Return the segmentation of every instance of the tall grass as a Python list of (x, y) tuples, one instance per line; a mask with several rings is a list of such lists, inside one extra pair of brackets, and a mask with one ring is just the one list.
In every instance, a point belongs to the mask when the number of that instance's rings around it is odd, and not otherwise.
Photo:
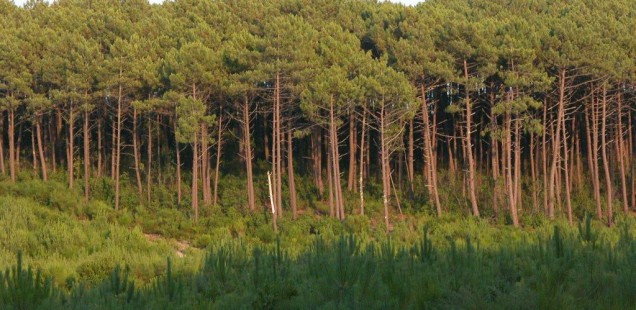
[(582, 223), (583, 229), (555, 226), (548, 233), (540, 232), (535, 239), (515, 239), (495, 245), (482, 246), (480, 236), (466, 235), (460, 239), (449, 236), (439, 239), (431, 227), (424, 228), (417, 243), (409, 245), (388, 239), (382, 242), (361, 242), (352, 235), (329, 240), (319, 237), (315, 238), (310, 247), (291, 256), (279, 237), (272, 245), (255, 246), (239, 241), (229, 242), (210, 248), (200, 269), (195, 272), (174, 272), (171, 259), (167, 261), (165, 272), (147, 285), (137, 286), (130, 278), (130, 268), (116, 266), (106, 277), (94, 285), (78, 284), (68, 291), (32, 271), (24, 271), (20, 257), (17, 266), (2, 274), (0, 305), (4, 308), (76, 308), (117, 309), (147, 308), (170, 309), (181, 308), (276, 309), (324, 308), (378, 309), (435, 308), (476, 309), (627, 309), (636, 306), (636, 286), (635, 281), (636, 242), (626, 223), (616, 243), (600, 239), (592, 242), (590, 236), (599, 235), (592, 225)]

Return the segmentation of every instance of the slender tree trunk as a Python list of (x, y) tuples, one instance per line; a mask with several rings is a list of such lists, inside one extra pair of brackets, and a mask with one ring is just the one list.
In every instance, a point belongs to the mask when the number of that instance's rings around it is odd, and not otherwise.
[(312, 166), (313, 170), (314, 184), (318, 190), (321, 197), (324, 195), (324, 185), (322, 177), (322, 134), (320, 128), (313, 128), (312, 131), (311, 141), (312, 155)]
[(617, 102), (618, 106), (617, 117), (616, 141), (618, 150), (617, 157), (618, 157), (620, 174), (622, 194), (623, 210), (624, 214), (628, 214), (629, 208), (629, 201), (627, 188), (627, 184), (625, 164), (625, 155), (623, 151), (623, 144), (624, 140), (623, 137), (622, 118), (623, 114), (622, 109), (622, 97), (620, 93), (617, 96)]
[(181, 205), (182, 201), (182, 187), (181, 166), (181, 158), (180, 154), (181, 152), (179, 142), (177, 136), (177, 121), (175, 116), (174, 123), (175, 146), (176, 160), (176, 173), (177, 199), (178, 205)]
[(295, 184), (294, 173), (293, 158), (292, 131), (291, 124), (288, 132), (288, 136), (287, 143), (288, 141), (287, 156), (288, 165), (287, 163), (288, 172), (288, 178), (290, 198), (290, 207), (291, 205), (293, 219), (297, 219), (297, 201)]
[(533, 209), (536, 213), (539, 208), (538, 202), (537, 173), (537, 169), (535, 149), (535, 136), (532, 131), (530, 134), (530, 148), (529, 152), (530, 156), (531, 176), (531, 187), (533, 202)]
[(21, 156), (20, 158), (21, 150), (23, 133), (23, 125), (21, 122), (18, 128), (16, 151), (15, 164), (16, 162), (16, 171), (17, 171), (21, 168), (20, 162)]
[(31, 124), (30, 136), (31, 138), (31, 146), (32, 158), (33, 172), (37, 174), (38, 167), (38, 163), (39, 159), (36, 155), (36, 150), (35, 133), (35, 129), (33, 124)]
[(103, 172), (103, 160), (104, 156), (103, 151), (103, 141), (102, 143), (103, 135), (103, 122), (102, 117), (98, 117), (97, 124), (98, 128), (97, 129), (98, 156), (97, 171), (97, 177), (101, 179)]
[(268, 121), (264, 119), (263, 130), (263, 137), (264, 153), (265, 161), (270, 160), (271, 157), (269, 137), (268, 130)]
[(267, 174), (268, 178), (268, 183), (270, 200), (272, 216), (272, 220), (274, 232), (277, 233), (277, 223), (276, 208), (274, 204), (274, 197), (272, 187), (272, 176), (269, 170)]
[[(475, 183), (475, 166), (473, 154), (472, 149), (472, 142), (471, 138), (472, 124), (471, 120), (472, 118), (472, 110), (469, 92), (469, 85), (465, 84), (465, 90), (466, 118), (465, 142), (466, 148), (466, 156), (468, 160), (468, 182), (470, 199), (472, 207), (472, 212), (475, 217), (479, 217), (480, 214), (477, 201)], [(467, 81), (468, 79), (468, 69), (467, 62), (468, 61), (464, 60), (464, 76)]]
[(254, 187), (252, 162), (253, 158), (252, 153), (251, 132), (250, 119), (249, 102), (246, 96), (244, 100), (243, 109), (243, 127), (244, 146), (245, 158), (247, 177), (247, 186), (248, 198), (249, 210), (254, 211), (256, 207), (255, 192)]
[[(428, 104), (426, 97), (426, 88), (425, 84), (420, 86), (422, 101), (422, 113), (423, 127), (424, 147), (423, 151), (424, 155), (424, 162), (427, 185), (431, 205), (435, 207), (438, 216), (442, 216), (442, 210), (437, 187), (436, 155), (434, 149), (432, 140), (436, 138), (431, 133), (431, 127), (429, 115)], [(432, 123), (433, 128), (437, 126)]]
[(72, 189), (74, 184), (74, 135), (75, 137), (74, 127), (75, 121), (74, 116), (74, 111), (73, 102), (71, 101), (70, 111), (69, 118), (69, 128), (67, 148), (67, 162), (68, 180), (69, 188)]
[[(43, 180), (46, 181), (48, 180), (48, 174), (46, 161), (44, 151), (43, 143), (41, 126), (42, 120), (42, 115), (38, 113), (36, 124), (36, 128), (38, 148), (41, 166)], [(3, 164), (2, 162), (2, 166), (4, 166)], [(0, 156), (2, 155), (1, 153)]]
[(0, 111), (0, 170), (3, 175), (7, 174), (6, 173), (5, 161), (4, 154), (4, 113)]
[(563, 156), (564, 169), (565, 191), (566, 200), (567, 214), (569, 224), (572, 225), (573, 223), (573, 218), (571, 200), (571, 196), (570, 192), (571, 190), (569, 172), (570, 171), (568, 154), (569, 150), (567, 141), (566, 128), (565, 123), (562, 127), (563, 146), (564, 158)]
[(217, 145), (216, 160), (215, 165), (216, 163), (215, 172), (214, 183), (213, 204), (217, 206), (218, 200), (218, 188), (220, 173), (220, 166), (223, 147), (223, 137), (222, 133), (223, 129), (223, 116), (224, 115), (220, 114), (218, 119), (217, 136)]
[(111, 169), (110, 171), (112, 180), (115, 181), (116, 177), (115, 176), (115, 170), (116, 172), (115, 164), (117, 159), (116, 144), (116, 139), (117, 135), (116, 131), (117, 127), (116, 123), (116, 119), (114, 119), (111, 124)]
[(594, 121), (595, 115), (595, 107), (594, 93), (592, 93), (591, 98), (590, 105), (585, 108), (586, 134), (587, 149), (589, 172), (591, 179), (592, 179), (593, 193), (596, 205), (596, 215), (600, 220), (602, 217), (602, 211), (600, 193), (598, 181), (598, 174), (597, 165), (598, 161), (596, 156), (597, 152), (597, 143), (596, 130), (592, 128), (597, 123)]
[(366, 124), (367, 110), (365, 105), (363, 112), (362, 123), (361, 133), (360, 156), (359, 163), (360, 161), (359, 182), (360, 206), (360, 214), (364, 216), (364, 160), (365, 140)]
[(607, 81), (603, 82), (602, 97), (602, 112), (601, 119), (602, 121), (601, 126), (602, 126), (601, 133), (601, 149), (606, 185), (607, 212), (608, 222), (608, 226), (613, 226), (612, 189), (611, 179), (609, 167), (609, 163), (607, 153), (607, 143), (606, 139), (607, 119)]
[(90, 139), (89, 134), (90, 136), (89, 127), (89, 112), (87, 108), (84, 108), (84, 123), (83, 130), (84, 166), (84, 198), (87, 203), (90, 196)]
[(517, 203), (516, 195), (515, 191), (516, 187), (514, 181), (513, 173), (512, 150), (512, 117), (509, 112), (506, 115), (506, 167), (506, 180), (508, 192), (509, 206), (513, 223), (515, 227), (519, 226), (518, 216), (516, 203)]
[(338, 219), (343, 220), (344, 218), (344, 205), (342, 200), (343, 196), (340, 181), (339, 158), (338, 142), (337, 131), (338, 130), (335, 122), (334, 107), (334, 99), (332, 95), (330, 102), (330, 141), (332, 160), (331, 158), (332, 168), (333, 186), (334, 190), (335, 204), (335, 209), (336, 215)]
[(281, 157), (282, 138), (281, 129), (281, 98), (280, 77), (280, 73), (276, 74), (275, 104), (274, 109), (275, 109), (274, 116), (274, 136), (273, 155), (275, 158), (274, 162), (275, 170), (275, 189), (277, 213), (276, 211), (277, 217), (282, 217), (282, 180)]
[[(499, 210), (499, 186), (500, 180), (499, 150), (499, 142), (496, 138), (494, 134), (491, 134), (491, 170), (494, 183), (493, 190), (493, 210), (495, 218), (498, 216)], [(497, 121), (496, 116), (492, 116), (493, 127), (497, 127)]]
[(634, 128), (632, 125), (632, 111), (628, 109), (628, 131), (629, 135), (628, 142), (629, 140), (627, 155), (628, 153), (628, 167), (630, 167), (631, 188), (632, 204), (632, 209), (636, 208), (636, 169), (634, 143), (635, 145), (634, 138), (634, 133), (633, 135)]
[(542, 157), (543, 191), (544, 214), (549, 216), (549, 188), (550, 186), (548, 181), (547, 152), (548, 147), (547, 136), (548, 127), (547, 116), (548, 104), (547, 99), (544, 99), (543, 109), (543, 120), (544, 128), (542, 134)]
[(332, 167), (333, 167), (332, 160), (333, 157), (331, 153), (332, 153), (331, 142), (330, 136), (327, 140), (329, 144), (329, 147), (327, 151), (327, 175), (328, 181), (329, 203), (329, 213), (331, 217), (336, 217), (336, 210), (335, 201), (334, 188), (335, 190), (334, 181)]
[(200, 127), (201, 145), (201, 158), (200, 165), (202, 184), (202, 192), (204, 205), (208, 206), (212, 204), (216, 205), (217, 201), (216, 196), (216, 190), (213, 199), (210, 187), (210, 180), (209, 169), (210, 163), (208, 151), (208, 128), (206, 124), (202, 123)]
[[(121, 152), (121, 131), (122, 123), (123, 90), (123, 86), (119, 83), (118, 94), (117, 119), (116, 124), (117, 129), (116, 134), (115, 168), (114, 172), (115, 178), (115, 209), (118, 210), (120, 202), (120, 174)], [(122, 74), (121, 67), (120, 70), (120, 78)]]
[(146, 185), (146, 192), (147, 196), (146, 198), (149, 205), (151, 201), (151, 196), (152, 170), (152, 142), (153, 138), (152, 127), (152, 122), (150, 117), (148, 117), (147, 122), (148, 137), (147, 150), (147, 162)]
[[(521, 126), (518, 116), (515, 119), (515, 144), (514, 142), (515, 150), (515, 199), (517, 200), (515, 206), (517, 213), (523, 209), (523, 198), (521, 190)], [(518, 216), (517, 218), (517, 224), (519, 223)]]
[(414, 191), (414, 120), (410, 118), (409, 123), (408, 149), (407, 154), (407, 174), (409, 185), (409, 194), (413, 199)]
[(561, 184), (556, 184), (557, 164), (559, 157), (561, 141), (561, 135), (560, 135), (562, 123), (564, 119), (565, 103), (565, 82), (566, 76), (565, 69), (560, 69), (559, 74), (559, 94), (558, 109), (556, 130), (554, 131), (553, 146), (553, 155), (550, 172), (549, 214), (550, 219), (554, 219), (555, 195), (555, 188)]
[(353, 111), (349, 111), (349, 157), (348, 182), (347, 188), (349, 192), (355, 191), (356, 164), (356, 153), (357, 149), (355, 116)]
[(198, 163), (199, 165), (199, 156), (198, 151), (199, 147), (198, 140), (198, 130), (195, 130), (194, 133), (193, 146), (192, 169), (191, 200), (192, 208), (195, 214), (195, 223), (198, 223), (198, 201), (199, 197), (198, 192), (198, 184), (199, 178), (198, 174), (199, 170)]
[(386, 103), (382, 102), (380, 114), (380, 139), (381, 153), (380, 151), (381, 163), (382, 176), (383, 194), (384, 218), (386, 230), (390, 232), (389, 213), (390, 182), (390, 175), (389, 158), (387, 147), (387, 139), (385, 131), (386, 130), (385, 117), (385, 104)]
[(138, 113), (136, 108), (133, 108), (133, 126), (132, 130), (134, 165), (135, 169), (136, 183), (139, 197), (143, 196), (142, 195), (143, 188), (141, 176), (140, 162), (140, 158), (138, 130)]

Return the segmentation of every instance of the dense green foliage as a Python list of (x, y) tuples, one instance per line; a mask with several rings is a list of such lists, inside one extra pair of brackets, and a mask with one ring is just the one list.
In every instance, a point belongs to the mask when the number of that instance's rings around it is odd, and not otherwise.
[[(632, 263), (636, 256), (636, 243), (633, 219), (617, 220), (620, 232), (599, 226), (588, 220), (575, 229), (568, 225), (544, 226), (532, 231), (496, 228), (477, 220), (450, 221), (430, 219), (423, 230), (413, 231), (414, 237), (402, 239), (409, 235), (403, 231), (374, 242), (363, 234), (357, 237), (343, 232), (342, 237), (305, 236), (311, 243), (294, 253), (289, 251), (295, 246), (287, 232), (271, 244), (255, 245), (238, 240), (221, 243), (210, 247), (198, 270), (175, 272), (175, 257), (162, 262), (162, 274), (140, 285), (133, 280), (141, 266), (116, 265), (97, 281), (70, 281), (60, 284), (48, 275), (26, 269), (22, 256), (18, 256), (18, 263), (0, 274), (0, 305), (4, 309), (67, 309), (71, 308), (120, 309), (150, 308), (155, 309), (230, 308), (284, 309), (311, 308), (484, 308), (626, 309), (634, 306), (636, 293)], [(136, 235), (134, 231), (128, 234), (127, 239)]]
[[(0, 199), (0, 243), (3, 249), (0, 266), (0, 307), (4, 309), (118, 309), (150, 308), (154, 309), (231, 308), (287, 309), (302, 308), (490, 308), (627, 309), (636, 303), (633, 262), (636, 257), (636, 223), (632, 217), (617, 218), (617, 228), (608, 228), (588, 217), (574, 228), (565, 222), (537, 222), (534, 228), (516, 229), (469, 217), (409, 216), (396, 223), (393, 232), (388, 234), (379, 226), (373, 227), (365, 216), (350, 216), (343, 222), (328, 218), (302, 217), (295, 221), (282, 221), (278, 237), (265, 220), (237, 215), (217, 215), (214, 225), (198, 228), (187, 236), (181, 232), (179, 240), (144, 234), (140, 231), (190, 223), (186, 218), (170, 223), (170, 215), (155, 214), (166, 222), (140, 222), (141, 214), (134, 215), (134, 221), (126, 221), (127, 213), (117, 212), (97, 201), (83, 207), (74, 207), (66, 201), (80, 200), (81, 192), (51, 195), (50, 184), (38, 180), (17, 184), (28, 185), (37, 200), (8, 196), (25, 194), (3, 181)], [(186, 250), (178, 246), (189, 242)]]
[(636, 11), (633, 0), (492, 0), (430, 0), (413, 7), (369, 0), (177, 0), (155, 5), (144, 1), (89, 0), (29, 1), (22, 7), (0, 0), (0, 268), (0, 308), (383, 308), (631, 308), (635, 303), (636, 226), (632, 213), (636, 205)]

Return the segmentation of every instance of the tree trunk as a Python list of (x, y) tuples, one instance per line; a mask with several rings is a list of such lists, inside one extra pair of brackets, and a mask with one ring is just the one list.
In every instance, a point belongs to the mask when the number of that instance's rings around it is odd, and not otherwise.
[[(42, 121), (42, 117), (41, 113), (37, 115), (36, 127), (37, 139), (39, 155), (40, 159), (42, 174), (43, 180), (46, 181), (48, 180), (48, 174), (45, 156), (44, 151), (41, 126)], [(0, 156), (2, 155), (0, 151)], [(2, 166), (4, 166), (3, 164), (2, 162)]]
[(544, 211), (544, 215), (549, 215), (549, 188), (550, 186), (548, 180), (547, 155), (548, 144), (547, 139), (548, 122), (547, 121), (547, 109), (548, 111), (547, 103), (548, 105), (547, 99), (544, 99), (543, 110), (543, 122), (544, 126), (542, 134), (542, 163), (543, 185), (543, 195)]
[(198, 142), (198, 132), (196, 129), (194, 132), (193, 146), (192, 148), (193, 152), (192, 163), (192, 179), (191, 188), (192, 186), (191, 195), (191, 202), (192, 208), (195, 214), (195, 223), (198, 223), (198, 210), (199, 212), (198, 205), (198, 183), (199, 177), (198, 175), (199, 169), (198, 165), (199, 161), (199, 156), (198, 151), (199, 147)]
[(572, 225), (573, 223), (573, 218), (571, 200), (571, 196), (570, 192), (571, 190), (569, 173), (570, 171), (568, 154), (569, 150), (567, 141), (566, 128), (565, 123), (562, 127), (563, 146), (564, 158), (563, 156), (564, 169), (565, 191), (566, 200), (567, 214), (569, 224)]
[(6, 173), (5, 161), (4, 154), (4, 113), (0, 111), (0, 170), (3, 175), (7, 174)]
[(330, 136), (331, 156), (333, 184), (334, 192), (336, 217), (341, 220), (344, 220), (344, 207), (342, 191), (340, 180), (339, 157), (339, 153), (338, 140), (337, 133), (338, 129), (336, 125), (334, 111), (334, 99), (331, 95), (330, 106)]
[(38, 167), (38, 163), (39, 159), (36, 155), (36, 150), (35, 133), (35, 129), (33, 124), (31, 124), (30, 136), (31, 138), (31, 145), (33, 172), (37, 174)]
[(288, 133), (288, 137), (287, 141), (288, 145), (287, 152), (287, 157), (288, 165), (287, 163), (288, 173), (288, 177), (290, 200), (290, 207), (291, 205), (293, 219), (297, 219), (297, 201), (295, 184), (293, 162), (293, 155), (292, 134), (291, 123)]
[(103, 122), (102, 117), (98, 117), (97, 124), (98, 128), (97, 129), (98, 156), (97, 171), (97, 177), (101, 179), (103, 172), (103, 160), (104, 156), (103, 151), (103, 142), (102, 144), (103, 135), (102, 130), (103, 132)]
[(410, 118), (409, 123), (408, 148), (407, 155), (407, 176), (409, 184), (409, 195), (412, 200), (414, 193), (414, 120)]
[(245, 97), (243, 107), (243, 130), (244, 144), (245, 160), (247, 176), (247, 186), (248, 198), (249, 210), (254, 211), (256, 207), (254, 186), (252, 161), (253, 159), (252, 153), (251, 132), (250, 120), (249, 101)]
[[(123, 87), (120, 83), (118, 90), (117, 122), (116, 127), (117, 127), (116, 134), (115, 169), (114, 173), (115, 177), (115, 209), (118, 210), (120, 201), (120, 174), (121, 152), (121, 134), (122, 120), (123, 92)], [(120, 68), (120, 78), (122, 74), (122, 70)]]
[(214, 182), (213, 205), (217, 205), (218, 201), (218, 188), (220, 173), (220, 165), (222, 157), (223, 142), (223, 137), (222, 133), (223, 129), (223, 116), (221, 112), (218, 118), (217, 137), (217, 143), (216, 162)]
[[(421, 85), (422, 107), (423, 132), (424, 142), (424, 149), (423, 147), (425, 172), (430, 201), (431, 205), (435, 207), (438, 216), (442, 216), (442, 211), (437, 185), (436, 156), (432, 141), (436, 137), (431, 134), (431, 127), (429, 115), (428, 104), (426, 97), (426, 89), (425, 85)], [(436, 127), (435, 122), (431, 126)]]
[(332, 154), (331, 141), (330, 136), (327, 140), (329, 144), (329, 147), (327, 151), (327, 175), (328, 181), (329, 203), (329, 213), (331, 217), (336, 217), (335, 197), (334, 192), (335, 187), (333, 183), (334, 183), (333, 172), (332, 166), (333, 168), (332, 159), (333, 158)]
[[(468, 183), (470, 199), (472, 207), (472, 212), (475, 217), (480, 217), (477, 201), (475, 183), (475, 166), (472, 148), (471, 134), (472, 128), (472, 121), (471, 123), (472, 113), (471, 104), (469, 92), (469, 85), (465, 84), (465, 93), (466, 114), (465, 119), (466, 119), (465, 142), (466, 156), (468, 160)], [(464, 60), (464, 77), (468, 82), (468, 69), (467, 62), (468, 61)]]
[(506, 170), (506, 181), (508, 192), (509, 206), (514, 227), (519, 227), (517, 209), (516, 204), (517, 202), (515, 190), (515, 186), (513, 174), (512, 149), (512, 117), (509, 112), (506, 115), (506, 157), (505, 161), (506, 165), (505, 172)]
[(138, 130), (138, 116), (137, 109), (133, 107), (133, 126), (132, 130), (133, 142), (133, 151), (136, 182), (139, 198), (142, 196), (143, 187), (141, 178), (140, 159), (139, 143)]
[(115, 169), (116, 171), (115, 164), (117, 159), (116, 144), (117, 131), (116, 119), (114, 119), (111, 124), (111, 168), (110, 172), (112, 181), (113, 180), (114, 182), (116, 178), (115, 175)]
[(629, 201), (627, 189), (627, 184), (625, 164), (625, 155), (623, 151), (624, 146), (623, 145), (624, 140), (623, 137), (622, 118), (623, 114), (622, 109), (622, 97), (619, 92), (617, 99), (618, 109), (617, 114), (618, 124), (617, 122), (616, 136), (617, 150), (618, 148), (617, 157), (618, 157), (620, 174), (622, 195), (623, 211), (626, 214), (628, 214), (629, 208)]
[(360, 152), (360, 156), (359, 163), (360, 161), (359, 183), (360, 205), (360, 214), (364, 216), (364, 170), (365, 164), (364, 166), (365, 142), (366, 124), (367, 110), (365, 106), (364, 108), (362, 121), (361, 136)]
[(148, 117), (147, 122), (148, 137), (147, 150), (147, 162), (146, 185), (146, 192), (147, 196), (146, 198), (149, 205), (151, 201), (151, 192), (152, 174), (151, 176), (152, 170), (152, 142), (153, 138), (152, 129), (152, 122), (150, 117)]
[(275, 96), (273, 122), (273, 144), (272, 151), (274, 170), (274, 178), (276, 214), (278, 217), (282, 217), (282, 187), (281, 156), (282, 138), (280, 125), (281, 125), (281, 99), (280, 76), (278, 72), (276, 75)]
[(87, 108), (84, 108), (84, 121), (83, 132), (84, 164), (84, 198), (87, 203), (90, 196), (90, 139), (89, 134), (90, 136), (89, 127), (89, 112)]
[(67, 148), (67, 166), (68, 180), (69, 188), (72, 189), (74, 184), (74, 125), (75, 121), (74, 116), (74, 108), (71, 100), (69, 119), (69, 128)]
[(175, 144), (176, 162), (176, 180), (178, 205), (180, 206), (182, 202), (182, 189), (181, 164), (181, 160), (180, 151), (181, 153), (179, 142), (177, 136), (177, 121), (175, 116), (174, 123)]
[(354, 112), (350, 110), (349, 115), (349, 160), (348, 179), (347, 188), (349, 192), (355, 191), (356, 163), (356, 155), (357, 147), (355, 121), (355, 117)]
[(208, 128), (206, 124), (202, 123), (200, 128), (201, 144), (201, 158), (200, 162), (201, 164), (200, 168), (202, 183), (202, 192), (204, 205), (208, 206), (212, 204), (216, 205), (217, 201), (216, 194), (216, 190), (214, 194), (214, 198), (212, 198), (212, 193), (210, 187), (210, 176), (209, 171), (210, 161), (210, 157), (208, 153)]
[[(515, 177), (515, 197), (516, 201), (515, 210), (516, 213), (523, 210), (523, 206), (521, 180), (521, 134), (520, 130), (521, 126), (519, 117), (515, 117), (515, 140), (514, 144), (515, 146), (514, 157), (515, 157), (514, 161), (515, 169), (514, 167)], [(518, 216), (517, 218), (517, 226), (518, 224)]]
[(389, 216), (389, 207), (390, 185), (390, 175), (389, 158), (387, 147), (387, 140), (385, 130), (385, 104), (383, 101), (382, 104), (380, 114), (380, 139), (381, 153), (380, 151), (382, 175), (383, 195), (384, 219), (387, 232), (390, 231)]
[(561, 137), (560, 132), (563, 125), (565, 106), (565, 80), (566, 78), (565, 69), (560, 69), (559, 74), (559, 95), (557, 119), (557, 126), (554, 132), (553, 143), (553, 156), (551, 164), (549, 190), (550, 190), (549, 197), (549, 215), (550, 219), (554, 219), (555, 195), (555, 188), (561, 184), (556, 184), (557, 164), (559, 157), (561, 141)]
[(606, 139), (607, 119), (607, 81), (603, 82), (602, 97), (602, 110), (601, 121), (602, 119), (601, 127), (601, 148), (602, 158), (604, 169), (605, 178), (606, 186), (607, 212), (608, 222), (608, 226), (613, 226), (612, 186), (607, 153), (607, 143)]
[(593, 188), (593, 194), (596, 206), (596, 215), (600, 220), (602, 217), (602, 211), (600, 193), (599, 184), (597, 151), (598, 151), (597, 144), (596, 128), (595, 113), (595, 108), (594, 91), (591, 95), (590, 105), (585, 108), (586, 134), (588, 164)]

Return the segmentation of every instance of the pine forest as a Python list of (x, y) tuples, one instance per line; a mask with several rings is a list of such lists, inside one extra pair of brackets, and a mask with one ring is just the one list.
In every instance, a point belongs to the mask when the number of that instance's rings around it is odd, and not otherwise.
[(0, 0), (0, 270), (0, 309), (173, 309), (177, 308), (330, 309), (636, 309), (636, 21), (636, 3), (629, 0), (428, 0), (413, 6), (373, 0), (176, 0), (156, 4), (141, 0), (28, 0), (22, 7), (8, 0)]

